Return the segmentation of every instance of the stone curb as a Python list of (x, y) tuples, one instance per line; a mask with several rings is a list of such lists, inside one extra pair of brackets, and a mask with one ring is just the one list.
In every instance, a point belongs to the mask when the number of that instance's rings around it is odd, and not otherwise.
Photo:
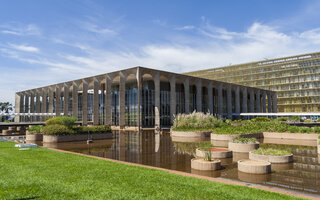
[[(83, 141), (88, 140), (88, 135), (86, 134), (79, 134), (77, 135), (61, 135), (57, 136), (53, 135), (43, 135), (43, 143), (51, 143), (64, 142), (79, 141)], [(89, 138), (94, 140), (105, 139), (112, 139), (112, 134), (111, 132), (109, 133), (95, 134), (91, 134), (90, 133)]]

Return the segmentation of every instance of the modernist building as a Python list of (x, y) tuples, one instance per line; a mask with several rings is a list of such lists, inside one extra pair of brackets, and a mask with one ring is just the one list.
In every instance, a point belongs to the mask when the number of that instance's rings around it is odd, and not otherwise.
[(210, 69), (186, 73), (188, 75), (205, 78), (213, 80), (218, 80), (248, 86), (269, 90), (276, 91), (278, 95), (278, 112), (320, 112), (320, 52), (275, 59), (266, 60), (255, 62)]
[[(277, 102), (276, 93), (271, 91), (211, 80), (140, 67), (136, 67), (128, 69), (114, 72), (81, 79), (29, 90), (18, 92), (16, 94), (15, 105), (16, 113), (25, 113), (21, 116), (16, 116), (15, 121), (41, 121), (45, 120), (46, 116), (41, 116), (41, 113), (70, 116), (77, 117), (84, 125), (89, 124), (105, 124), (122, 127), (129, 126), (151, 127), (170, 126), (172, 122), (174, 114), (181, 113), (189, 113), (195, 110), (205, 112), (209, 112), (216, 115), (231, 118), (234, 113), (263, 112), (276, 112), (277, 108)], [(268, 106), (267, 106), (266, 99), (268, 99)]]

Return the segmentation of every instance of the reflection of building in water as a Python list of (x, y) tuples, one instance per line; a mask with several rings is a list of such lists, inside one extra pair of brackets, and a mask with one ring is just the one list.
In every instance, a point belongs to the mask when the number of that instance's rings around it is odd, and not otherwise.
[(85, 125), (90, 124), (104, 124), (123, 127), (128, 126), (156, 127), (163, 126), (170, 126), (172, 122), (174, 114), (181, 113), (189, 113), (195, 110), (199, 112), (209, 112), (213, 114), (226, 117), (231, 119), (233, 113), (247, 113), (276, 112), (277, 106), (276, 93), (270, 91), (228, 83), (196, 77), (162, 71), (139, 67), (128, 69), (48, 86), (19, 92), (15, 94), (15, 112), (25, 114), (14, 118), (16, 122), (25, 121), (41, 121), (45, 120), (45, 114), (54, 114), (58, 116), (62, 115), (75, 117)]

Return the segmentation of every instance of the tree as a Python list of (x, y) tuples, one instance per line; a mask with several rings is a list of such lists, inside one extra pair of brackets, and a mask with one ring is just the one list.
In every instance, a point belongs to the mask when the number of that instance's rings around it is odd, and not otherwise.
[[(0, 109), (1, 113), (10, 113), (8, 112), (13, 111), (13, 105), (11, 103), (7, 102), (0, 102)], [(2, 117), (3, 121), (4, 120), (8, 119), (8, 117)]]

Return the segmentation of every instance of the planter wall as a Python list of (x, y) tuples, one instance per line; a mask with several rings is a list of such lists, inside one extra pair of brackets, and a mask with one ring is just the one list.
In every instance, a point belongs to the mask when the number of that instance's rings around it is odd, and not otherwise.
[(234, 152), (249, 152), (259, 148), (259, 144), (258, 142), (256, 143), (247, 143), (249, 144), (243, 143), (239, 143), (229, 142), (228, 145), (228, 149), (232, 150)]
[(43, 134), (30, 134), (27, 130), (26, 139), (28, 141), (42, 141), (43, 139)]
[(205, 137), (171, 137), (172, 141), (175, 142), (182, 142), (187, 143), (202, 142), (207, 140), (207, 138)]
[[(64, 135), (60, 136), (48, 135), (44, 135), (43, 138), (43, 143), (51, 143), (64, 142), (81, 141), (85, 141), (88, 139), (88, 135), (86, 134), (77, 135)], [(90, 136), (89, 138), (93, 140), (106, 139), (111, 139), (112, 137), (112, 133), (110, 132), (111, 133), (94, 134), (90, 134)]]
[(12, 131), (10, 130), (2, 130), (2, 135), (12, 135)]
[[(213, 148), (215, 149), (219, 149), (224, 151), (211, 151), (211, 157), (214, 158), (231, 158), (232, 156), (232, 151), (231, 151), (227, 149), (217, 148)], [(198, 148), (196, 150), (196, 156), (202, 158), (204, 158), (206, 156), (206, 152), (207, 152), (209, 151), (201, 150)]]
[(219, 170), (221, 167), (221, 162), (220, 160), (206, 161), (202, 159), (194, 158), (191, 161), (191, 168), (193, 169), (206, 171), (215, 170)]
[(271, 173), (271, 164), (272, 163), (263, 161), (245, 160), (239, 160), (238, 163), (238, 170), (241, 172), (249, 173), (254, 174), (264, 174)]
[(211, 140), (228, 140), (228, 141), (232, 140), (237, 137), (254, 138), (263, 138), (263, 133), (257, 133), (241, 134), (217, 134), (211, 133)]
[(251, 152), (249, 152), (249, 159), (254, 160), (262, 161), (266, 161), (272, 163), (288, 163), (293, 162), (293, 157), (292, 153), (291, 155), (278, 156), (266, 155), (262, 155)]
[(287, 133), (269, 132), (263, 132), (263, 137), (266, 138), (286, 139), (304, 140), (317, 140), (319, 134), (315, 134), (299, 133)]
[(171, 136), (174, 137), (185, 137), (189, 138), (202, 137), (209, 137), (211, 132), (212, 131), (175, 131), (171, 130)]

